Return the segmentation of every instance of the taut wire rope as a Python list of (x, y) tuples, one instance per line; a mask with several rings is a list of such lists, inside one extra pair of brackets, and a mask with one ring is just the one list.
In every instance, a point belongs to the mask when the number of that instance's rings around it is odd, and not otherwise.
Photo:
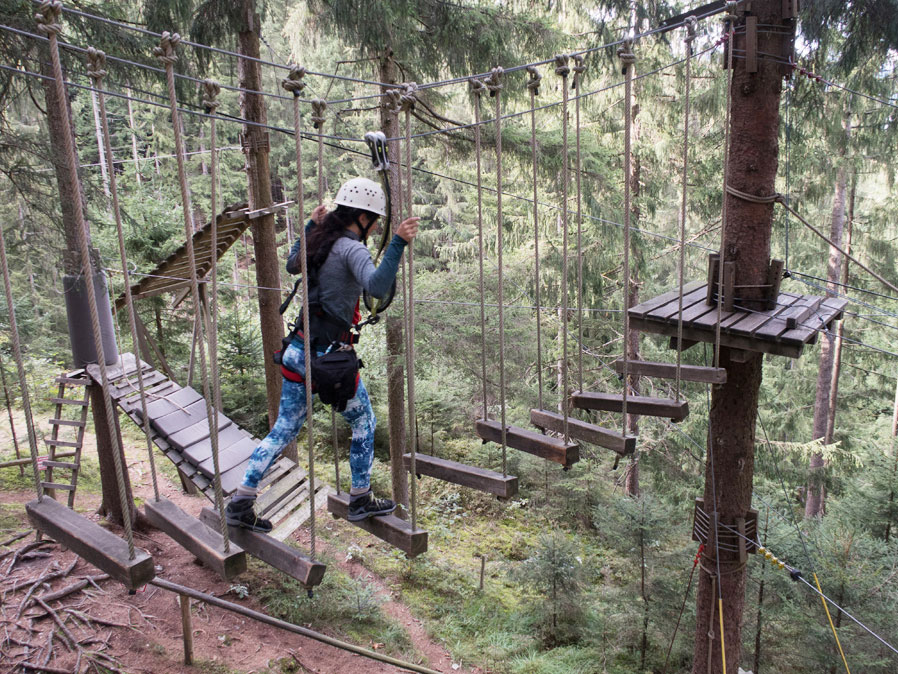
[(687, 205), (689, 137), (691, 95), (691, 63), (693, 52), (693, 43), (696, 37), (696, 30), (697, 20), (692, 16), (686, 19), (687, 36), (683, 39), (686, 45), (684, 109), (683, 161), (679, 235), (678, 286), (677, 358), (676, 364), (675, 387), (675, 395), (677, 400), (681, 400), (681, 373), (683, 342), (683, 297), (685, 266), (685, 248)]
[[(101, 374), (102, 393), (107, 419), (115, 420), (115, 413), (109, 391), (109, 383), (96, 297), (89, 246), (89, 228), (84, 216), (84, 206), (78, 181), (78, 161), (73, 140), (74, 136), (70, 124), (67, 104), (68, 98), (66, 92), (57, 41), (58, 35), (61, 31), (60, 18), (62, 6), (58, 0), (42, 2), (36, 17), (39, 30), (48, 36), (50, 44), (50, 52), (55, 81), (56, 96), (60, 115), (63, 120), (64, 156), (70, 176), (75, 180), (76, 186), (74, 213), (81, 259), (82, 271), (86, 289), (97, 363)], [(117, 432), (111, 432), (109, 436), (116, 474), (116, 479), (124, 529), (130, 560), (136, 559), (131, 519), (131, 508), (124, 479), (124, 467), (122, 459), (122, 451)]]
[[(164, 32), (159, 45), (153, 52), (165, 68), (177, 160), (179, 185), (181, 196), (186, 248), (190, 271), (190, 284), (193, 306), (199, 318), (203, 312), (203, 306), (200, 298), (197, 267), (193, 242), (194, 229), (192, 208), (184, 155), (184, 143), (182, 135), (181, 119), (178, 111), (175, 91), (174, 64), (177, 60), (176, 50), (181, 38), (177, 33)], [(215, 503), (219, 518), (219, 528), (223, 539), (224, 553), (230, 553), (230, 546), (228, 526), (226, 522), (219, 461), (218, 422), (218, 413), (214, 407), (207, 368), (206, 345), (201, 341), (197, 348), (206, 411), (209, 428), (214, 471), (213, 483), (215, 495)], [(199, 340), (203, 338), (203, 320), (198, 320)], [(214, 257), (215, 251), (214, 246), (212, 252)]]
[[(530, 66), (527, 70), (529, 77), (527, 84), (530, 96), (531, 137), (533, 204), (534, 250), (534, 298), (536, 317), (537, 354), (538, 408), (544, 410), (543, 395), (542, 334), (541, 324), (540, 287), (541, 282), (540, 275), (539, 232), (538, 207), (538, 176), (535, 98), (539, 92), (539, 88), (542, 77), (535, 66)], [(478, 180), (480, 170), (478, 156)], [(483, 291), (481, 287), (481, 299), (483, 300)], [(481, 267), (482, 265), (482, 251), (481, 253)], [(479, 146), (479, 134), (477, 138)]]
[[(209, 274), (211, 278), (212, 290), (207, 299), (211, 309), (211, 325), (208, 331), (209, 359), (212, 373), (212, 386), (214, 406), (217, 411), (222, 412), (221, 388), (218, 364), (218, 337), (217, 333), (219, 318), (218, 285), (218, 201), (218, 190), (219, 170), (216, 119), (211, 115), (210, 122), (210, 139), (211, 225), (210, 229), (211, 251), (211, 265)], [(207, 113), (213, 113), (220, 104), (217, 98), (221, 87), (215, 80), (207, 79), (203, 81), (203, 104)]]
[[(583, 261), (582, 236), (583, 232), (582, 209), (581, 139), (581, 126), (580, 117), (581, 99), (578, 94), (575, 98), (575, 128), (576, 164), (575, 169), (577, 200), (576, 212), (577, 216), (577, 310), (578, 332), (578, 390), (582, 392), (584, 387), (583, 369)], [(579, 94), (582, 77), (585, 71), (584, 56), (572, 53), (571, 58), (574, 62), (572, 69), (574, 74), (572, 89)]]
[(495, 102), (495, 134), (497, 205), (496, 211), (498, 282), (497, 294), (498, 308), (499, 377), (502, 457), (502, 469), (503, 477), (507, 477), (507, 432), (506, 409), (505, 351), (504, 294), (503, 233), (502, 187), (503, 185), (502, 148), (501, 94), (503, 87), (504, 70), (500, 67), (495, 67), (484, 82)]
[(568, 122), (568, 78), (570, 71), (568, 55), (558, 54), (555, 58), (555, 73), (561, 77), (562, 99), (562, 142), (561, 161), (562, 183), (562, 199), (561, 220), (563, 241), (562, 246), (562, 280), (561, 284), (562, 298), (562, 345), (560, 401), (563, 417), (563, 435), (565, 444), (569, 442), (568, 359), (568, 287), (569, 277), (568, 272), (569, 260), (568, 203), (570, 175), (569, 171)]
[[(118, 194), (116, 173), (113, 169), (109, 174), (109, 185), (113, 214), (116, 226), (117, 238), (129, 324), (134, 352), (144, 431), (155, 501), (160, 501), (160, 495), (153, 448), (150, 421), (147, 411), (147, 397), (140, 357), (138, 334), (135, 312), (128, 274), (128, 269), (120, 205)], [(102, 137), (108, 166), (113, 167), (114, 161), (104, 94), (99, 90), (97, 98)], [(88, 71), (97, 89), (102, 89), (102, 81), (106, 74), (105, 65), (106, 60), (104, 52), (91, 48), (87, 51)]]
[[(304, 198), (300, 100), (300, 96), (306, 85), (304, 79), (306, 72), (302, 66), (293, 66), (288, 75), (282, 82), (283, 88), (294, 95), (292, 105), (296, 162), (298, 217), (297, 221), (300, 243), (300, 262), (302, 290), (302, 306), (301, 315), (304, 350), (304, 382), (306, 397), (306, 428), (308, 448), (308, 460), (310, 468), (314, 465), (313, 410), (312, 376), (311, 363), (310, 312), (307, 249), (307, 237), (304, 219)], [(310, 550), (314, 560), (316, 546), (315, 509), (315, 494), (310, 481)], [(339, 454), (334, 450), (336, 491), (340, 494), (339, 463)]]
[[(482, 417), (484, 421), (488, 419), (488, 386), (486, 372), (486, 335), (484, 269), (484, 258), (482, 184), (481, 110), (481, 98), (486, 89), (484, 82), (480, 79), (472, 79), (469, 83), (474, 100), (475, 130), (476, 184), (478, 235), (479, 267), (480, 325), (481, 347), (481, 367), (483, 406), (483, 412)], [(542, 390), (540, 386), (540, 394)]]
[(623, 352), (622, 436), (627, 436), (627, 414), (629, 385), (629, 335), (630, 249), (631, 203), (631, 177), (632, 167), (631, 144), (632, 109), (632, 91), (633, 69), (636, 59), (632, 51), (632, 42), (626, 41), (617, 51), (625, 77), (624, 118), (624, 243), (622, 276), (623, 276)]

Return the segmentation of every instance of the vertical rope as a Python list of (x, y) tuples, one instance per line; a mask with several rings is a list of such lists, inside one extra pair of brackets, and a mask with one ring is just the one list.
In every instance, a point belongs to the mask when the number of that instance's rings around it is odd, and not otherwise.
[[(76, 189), (74, 213), (81, 257), (82, 271), (86, 286), (91, 323), (101, 380), (105, 411), (110, 422), (114, 423), (115, 413), (109, 392), (109, 384), (95, 292), (89, 246), (89, 229), (84, 216), (84, 207), (78, 182), (78, 161), (73, 142), (73, 136), (66, 104), (67, 98), (58, 47), (58, 35), (61, 31), (60, 18), (62, 6), (58, 0), (43, 2), (36, 17), (40, 31), (48, 36), (54, 74), (57, 103), (60, 107), (60, 115), (64, 122), (64, 156), (70, 176), (75, 180)], [(120, 503), (123, 509), (123, 524), (129, 552), (129, 559), (133, 560), (135, 556), (130, 507), (124, 480), (124, 468), (121, 455), (122, 451), (117, 433), (111, 432), (110, 437)]]
[(220, 104), (217, 98), (220, 92), (220, 85), (211, 78), (203, 81), (204, 93), (203, 103), (206, 113), (210, 115), (210, 135), (211, 223), (210, 237), (211, 241), (211, 266), (209, 274), (211, 278), (212, 290), (207, 300), (211, 306), (211, 325), (208, 332), (209, 354), (212, 376), (212, 386), (214, 406), (217, 411), (222, 411), (221, 389), (218, 362), (218, 340), (217, 331), (219, 319), (218, 284), (218, 249), (217, 245), (219, 208), (218, 201), (219, 160), (217, 144), (217, 128), (214, 113)]
[(481, 101), (481, 96), (487, 90), (483, 81), (479, 79), (470, 79), (470, 86), (474, 99), (475, 124), (474, 128), (477, 184), (477, 211), (478, 233), (479, 267), (480, 323), (481, 349), (481, 371), (483, 391), (483, 420), (488, 420), (488, 388), (486, 370), (486, 334), (484, 271), (484, 260), (482, 178)]
[(691, 61), (693, 54), (692, 44), (695, 40), (697, 20), (693, 15), (686, 19), (687, 35), (684, 40), (686, 44), (684, 111), (682, 190), (679, 231), (678, 286), (679, 291), (678, 308), (677, 341), (677, 354), (675, 384), (675, 396), (677, 400), (681, 400), (681, 376), (683, 329), (683, 300), (685, 253), (685, 239), (687, 208), (689, 129), (690, 119)]
[(578, 335), (578, 390), (582, 392), (584, 387), (583, 380), (583, 286), (582, 217), (581, 152), (581, 133), (580, 114), (581, 96), (579, 95), (581, 78), (586, 68), (583, 55), (576, 54), (571, 56), (574, 63), (573, 69), (574, 75), (572, 88), (577, 94), (575, 98), (575, 124), (576, 166), (575, 170), (577, 198), (577, 309)]
[(630, 262), (631, 204), (632, 159), (631, 153), (632, 101), (632, 90), (633, 68), (636, 59), (632, 51), (632, 42), (628, 40), (619, 48), (618, 53), (625, 77), (624, 154), (624, 242), (623, 265), (623, 362), (622, 433), (625, 437), (627, 433), (627, 412), (630, 381), (629, 376), (629, 355), (628, 351), (630, 330), (629, 317)]
[(568, 368), (568, 288), (569, 277), (568, 270), (569, 265), (568, 222), (569, 209), (568, 205), (570, 176), (568, 162), (569, 149), (568, 144), (568, 78), (570, 71), (568, 64), (569, 57), (565, 55), (555, 55), (555, 71), (562, 79), (562, 106), (561, 110), (562, 120), (562, 193), (561, 216), (563, 233), (562, 258), (562, 343), (561, 377), (562, 383), (560, 394), (560, 402), (563, 413), (563, 434), (565, 442), (569, 442)]
[(10, 333), (14, 358), (16, 363), (24, 411), (31, 456), (36, 495), (39, 501), (42, 501), (44, 495), (38, 467), (38, 447), (25, 371), (22, 356), (21, 345), (14, 306), (2, 221), (0, 219), (0, 265), (2, 265), (5, 293), (10, 326)]
[[(309, 289), (307, 267), (307, 237), (304, 222), (304, 198), (302, 152), (302, 130), (299, 104), (301, 95), (306, 85), (303, 79), (306, 73), (305, 68), (293, 65), (287, 77), (282, 82), (283, 88), (294, 95), (292, 104), (296, 163), (298, 220), (300, 244), (300, 262), (302, 285), (302, 324), (304, 349), (305, 387), (307, 406), (306, 427), (308, 448), (309, 466), (314, 464), (313, 405), (311, 359)], [(312, 558), (315, 559), (316, 539), (315, 512), (315, 490), (310, 489), (310, 549)], [(340, 493), (339, 463), (339, 453), (334, 451), (335, 467), (335, 478), (337, 493)]]
[[(198, 278), (193, 240), (194, 231), (191, 200), (186, 170), (185, 151), (181, 128), (180, 115), (177, 106), (173, 65), (177, 60), (176, 49), (180, 41), (180, 35), (166, 31), (162, 34), (159, 47), (154, 48), (154, 53), (165, 68), (174, 138), (186, 242), (186, 249), (190, 270), (190, 282), (193, 304), (198, 316), (202, 314), (202, 306), (200, 298)], [(229, 533), (225, 517), (219, 465), (218, 412), (214, 409), (207, 368), (205, 343), (200, 343), (197, 350), (207, 417), (209, 426), (214, 470), (214, 477), (213, 481), (216, 507), (218, 511), (220, 530), (223, 540), (225, 554), (230, 552)], [(199, 340), (203, 340), (202, 327), (203, 321), (199, 321)]]
[(541, 327), (540, 274), (538, 200), (538, 188), (535, 98), (539, 91), (539, 87), (542, 77), (535, 66), (528, 66), (527, 71), (529, 75), (527, 86), (530, 94), (531, 140), (532, 166), (534, 245), (534, 288), (536, 317), (538, 394), (538, 409), (544, 409), (543, 396), (542, 333)]
[[(116, 226), (117, 238), (130, 331), (135, 356), (144, 432), (155, 501), (159, 501), (160, 497), (149, 416), (147, 412), (147, 397), (140, 357), (138, 335), (135, 313), (129, 279), (120, 205), (118, 194), (116, 173), (113, 169), (109, 175), (109, 185), (113, 214)], [(103, 88), (103, 79), (106, 74), (105, 66), (106, 57), (104, 52), (90, 47), (87, 53), (87, 64), (88, 74), (97, 93), (98, 112), (107, 164), (114, 168), (114, 161)]]
[(841, 644), (828, 607), (827, 602), (822, 592), (822, 589), (816, 572), (812, 572), (816, 586), (821, 598), (828, 621), (832, 631), (847, 674), (850, 674), (850, 670)]
[(495, 102), (495, 126), (497, 205), (496, 215), (497, 223), (498, 298), (499, 342), (499, 368), (501, 421), (502, 467), (503, 477), (507, 476), (507, 432), (506, 409), (505, 357), (504, 290), (503, 237), (503, 209), (502, 198), (503, 190), (501, 92), (503, 87), (502, 80), (505, 71), (500, 67), (495, 67), (484, 82)]

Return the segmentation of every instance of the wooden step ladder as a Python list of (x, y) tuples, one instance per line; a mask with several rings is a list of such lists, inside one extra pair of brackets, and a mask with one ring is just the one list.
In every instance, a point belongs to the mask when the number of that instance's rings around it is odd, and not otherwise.
[[(434, 478), (494, 495), (500, 499), (510, 499), (518, 493), (518, 477), (510, 475), (504, 475), (499, 472), (425, 454), (416, 453), (415, 460), (415, 472), (417, 476), (426, 475)], [(411, 453), (405, 453), (403, 459), (406, 470), (411, 471)]]
[[(40, 483), (47, 495), (55, 499), (55, 490), (68, 491), (68, 507), (73, 508), (78, 478), (80, 470), (81, 455), (89, 408), (89, 394), (87, 385), (91, 382), (84, 369), (79, 369), (54, 378), (58, 385), (57, 396), (50, 401), (55, 405), (53, 417), (49, 421), (52, 430), (49, 438), (44, 439), (48, 449), (48, 459), (42, 462), (45, 473), (44, 480)], [(54, 477), (54, 471), (69, 471), (67, 480), (61, 480)]]
[[(505, 433), (506, 446), (561, 464), (566, 471), (574, 463), (579, 462), (579, 444), (572, 442), (567, 443), (562, 439), (546, 436), (536, 432), (512, 426), (506, 424)], [(475, 430), (478, 436), (485, 442), (502, 443), (502, 427), (501, 422), (489, 419), (478, 419), (475, 423)]]

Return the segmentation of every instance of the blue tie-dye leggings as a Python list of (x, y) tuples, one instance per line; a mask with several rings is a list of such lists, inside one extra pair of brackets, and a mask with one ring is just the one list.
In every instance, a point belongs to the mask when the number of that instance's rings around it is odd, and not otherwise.
[[(307, 411), (305, 383), (292, 382), (285, 378), (282, 383), (282, 392), (277, 420), (271, 431), (251, 455), (242, 485), (249, 488), (257, 488), (264, 474), (277, 458), (286, 445), (297, 436), (306, 418)], [(351, 426), (352, 434), (350, 454), (351, 483), (353, 488), (366, 489), (370, 484), (370, 475), (373, 462), (376, 419), (364, 382), (360, 381), (355, 396), (349, 401), (342, 415)], [(283, 352), (283, 362), (291, 370), (305, 374), (305, 359), (303, 346), (295, 341)]]

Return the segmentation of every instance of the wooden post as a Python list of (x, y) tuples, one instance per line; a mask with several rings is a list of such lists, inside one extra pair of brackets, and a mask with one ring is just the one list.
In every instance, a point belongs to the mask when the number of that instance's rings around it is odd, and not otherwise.
[(189, 666), (193, 664), (193, 642), (192, 625), (190, 605), (190, 599), (186, 595), (180, 594), (179, 601), (181, 612), (183, 641), (184, 647), (184, 664)]

